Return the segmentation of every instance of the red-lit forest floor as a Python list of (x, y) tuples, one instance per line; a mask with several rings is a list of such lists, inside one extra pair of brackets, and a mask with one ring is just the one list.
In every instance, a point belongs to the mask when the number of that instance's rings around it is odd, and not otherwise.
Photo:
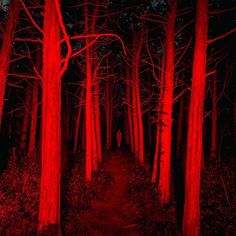
[[(160, 212), (157, 208), (155, 192), (155, 188), (147, 182), (145, 183), (142, 181), (148, 180), (144, 170), (134, 163), (130, 162), (130, 156), (120, 151), (110, 155), (106, 165), (105, 166), (105, 171), (112, 174), (111, 185), (107, 191), (102, 191), (103, 197), (95, 197), (91, 202), (91, 209), (81, 214), (81, 220), (85, 230), (88, 235), (135, 235), (144, 235), (144, 232), (150, 235), (156, 230), (155, 222), (161, 223), (164, 220), (170, 224), (172, 224), (172, 228), (176, 230), (175, 214), (168, 214), (168, 221), (162, 211), (162, 217), (160, 220)], [(149, 226), (148, 223), (155, 224)]]
[(127, 162), (127, 157), (120, 152), (111, 155), (110, 159), (106, 165), (105, 170), (111, 172), (113, 177), (113, 183), (111, 187), (106, 194), (106, 198), (102, 200), (98, 198), (93, 199), (91, 203), (91, 210), (84, 213), (81, 217), (90, 233), (96, 235), (115, 235), (113, 234), (120, 235), (128, 234), (131, 235), (139, 235), (136, 222), (135, 222), (138, 216), (138, 208), (131, 200), (126, 198), (126, 194), (128, 186), (128, 178), (129, 174)]
[[(93, 181), (89, 184), (84, 181), (84, 158), (82, 154), (75, 157), (68, 157), (70, 165), (64, 168), (62, 187), (62, 202), (61, 217), (62, 231), (63, 235), (86, 235), (90, 236), (111, 235), (149, 235), (180, 235), (177, 222), (176, 205), (176, 201), (174, 200), (167, 206), (161, 208), (158, 203), (158, 193), (155, 185), (150, 183), (150, 178), (151, 174), (148, 168), (144, 169), (137, 164), (131, 154), (124, 151), (118, 150), (113, 153), (107, 153), (104, 157), (104, 163), (100, 166), (98, 171), (93, 177)], [(26, 157), (10, 158), (7, 169), (0, 175), (0, 235), (36, 235), (38, 211), (39, 188), (40, 160), (39, 154), (32, 157)], [(223, 163), (220, 167), (212, 165), (203, 172), (202, 179), (201, 208), (201, 223), (202, 235), (234, 235), (235, 229), (234, 223), (236, 214), (235, 173), (232, 163)], [(176, 199), (176, 195), (173, 190), (172, 198)], [(45, 235), (54, 235), (56, 234), (47, 232)], [(178, 180), (174, 177), (173, 186)]]

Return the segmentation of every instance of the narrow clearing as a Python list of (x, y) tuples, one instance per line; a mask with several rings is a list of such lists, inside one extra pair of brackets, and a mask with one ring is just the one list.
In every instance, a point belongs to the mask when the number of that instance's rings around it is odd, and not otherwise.
[(106, 200), (100, 200), (95, 198), (92, 202), (92, 209), (83, 214), (82, 216), (90, 235), (96, 235), (94, 236), (105, 235), (123, 235), (134, 236), (143, 235), (138, 231), (138, 225), (134, 223), (138, 213), (136, 206), (131, 201), (127, 200), (126, 195), (128, 184), (128, 167), (127, 163), (128, 159), (127, 155), (120, 151), (110, 156), (110, 160), (108, 162), (106, 166), (106, 170), (112, 173), (114, 179), (114, 183), (109, 191), (108, 191)]

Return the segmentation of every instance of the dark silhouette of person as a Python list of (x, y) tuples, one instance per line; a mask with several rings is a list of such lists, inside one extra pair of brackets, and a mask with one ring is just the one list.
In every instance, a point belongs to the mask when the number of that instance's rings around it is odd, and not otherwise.
[(116, 134), (117, 147), (120, 148), (122, 140), (122, 132), (120, 130), (119, 128)]

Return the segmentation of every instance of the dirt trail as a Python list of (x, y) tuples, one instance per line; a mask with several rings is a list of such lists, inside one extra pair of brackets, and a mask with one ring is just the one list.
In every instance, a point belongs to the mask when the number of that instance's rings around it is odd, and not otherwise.
[(114, 183), (108, 193), (108, 197), (106, 200), (102, 200), (94, 199), (92, 202), (92, 210), (87, 212), (84, 216), (84, 219), (89, 230), (89, 235), (94, 236), (106, 235), (107, 236), (127, 236), (138, 236), (143, 234), (139, 233), (138, 225), (134, 223), (138, 213), (136, 208), (132, 202), (127, 200), (125, 196), (128, 185), (128, 178), (127, 155), (119, 151), (115, 152), (117, 153), (111, 155), (111, 158), (108, 162), (106, 166), (106, 170), (111, 172), (114, 179)]

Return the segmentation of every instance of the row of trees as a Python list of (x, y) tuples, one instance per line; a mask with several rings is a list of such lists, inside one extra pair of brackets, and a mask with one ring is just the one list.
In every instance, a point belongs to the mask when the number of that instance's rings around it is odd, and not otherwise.
[[(62, 129), (62, 123), (66, 126), (73, 143), (73, 152), (76, 156), (79, 150), (78, 144), (82, 142), (86, 153), (85, 177), (87, 181), (92, 181), (92, 173), (97, 171), (99, 163), (101, 163), (103, 147), (107, 150), (111, 149), (115, 126), (114, 121), (123, 117), (125, 121), (125, 140), (139, 163), (145, 166), (145, 152), (146, 134), (145, 127), (149, 127), (150, 142), (154, 142), (153, 169), (151, 181), (156, 184), (160, 195), (160, 204), (164, 205), (169, 203), (171, 199), (171, 163), (173, 146), (172, 139), (173, 135), (174, 103), (179, 100), (180, 107), (178, 121), (177, 149), (176, 153), (177, 157), (184, 156), (180, 148), (183, 142), (183, 99), (188, 90), (191, 94), (188, 108), (187, 123), (186, 160), (185, 169), (185, 190), (183, 222), (183, 235), (200, 235), (200, 181), (201, 165), (204, 161), (202, 140), (203, 136), (204, 104), (207, 76), (217, 76), (215, 67), (207, 74), (207, 47), (216, 41), (234, 32), (235, 28), (221, 36), (208, 40), (208, 0), (198, 0), (196, 4), (196, 22), (194, 40), (185, 41), (181, 44), (179, 36), (187, 38), (185, 30), (190, 24), (182, 23), (176, 28), (177, 20), (190, 12), (189, 8), (179, 9), (180, 3), (176, 0), (172, 0), (162, 6), (159, 11), (164, 9), (164, 13), (148, 13), (143, 9), (139, 8), (139, 15), (134, 18), (140, 20), (138, 24), (133, 23), (130, 28), (122, 29), (121, 22), (117, 29), (119, 33), (129, 29), (129, 36), (132, 40), (123, 41), (118, 34), (111, 33), (108, 26), (110, 19), (118, 13), (107, 12), (102, 7), (102, 2), (98, 0), (91, 2), (87, 0), (75, 6), (77, 14), (82, 8), (84, 17), (83, 22), (78, 26), (81, 22), (64, 23), (59, 0), (45, 0), (44, 6), (34, 5), (30, 1), (12, 0), (9, 5), (8, 15), (3, 32), (0, 55), (0, 122), (3, 122), (4, 98), (10, 95), (5, 94), (7, 82), (10, 76), (14, 78), (20, 77), (26, 81), (25, 103), (22, 124), (20, 147), (25, 153), (32, 154), (36, 149), (37, 143), (40, 144), (42, 165), (41, 170), (39, 219), (38, 224), (39, 231), (50, 225), (60, 226), (60, 204)], [(84, 80), (80, 78), (80, 89), (79, 94), (75, 100), (77, 109), (72, 110), (73, 115), (68, 112), (64, 123), (62, 115), (62, 78), (67, 78), (67, 70), (76, 64), (78, 72)], [(216, 159), (216, 146), (217, 88), (215, 80), (213, 84), (212, 135), (211, 157)], [(32, 68), (23, 69), (22, 73), (11, 73), (13, 65), (24, 63), (31, 61)], [(114, 79), (118, 74), (124, 83), (123, 89), (124, 93), (121, 101), (115, 80), (122, 82), (121, 79)], [(115, 98), (126, 105), (122, 108), (125, 116), (119, 116), (119, 107), (116, 109)], [(117, 67), (111, 47), (120, 50), (117, 54), (122, 62)], [(181, 79), (186, 74), (191, 74), (191, 85), (187, 87)], [(155, 122), (156, 130), (153, 136), (151, 122), (151, 113), (155, 114)], [(144, 73), (150, 78), (147, 93), (144, 88), (148, 84), (142, 79)], [(148, 36), (161, 32), (159, 38), (153, 44), (153, 38)], [(188, 55), (194, 41), (193, 60)], [(176, 96), (176, 88), (178, 83), (182, 84)], [(104, 132), (101, 131), (106, 127), (105, 142), (103, 140)], [(148, 113), (147, 125), (143, 118)], [(191, 71), (186, 64), (192, 64)], [(124, 70), (120, 73), (116, 72), (120, 68)], [(120, 11), (125, 11), (129, 12), (128, 7)], [(17, 47), (24, 47), (19, 52)], [(41, 115), (40, 124), (38, 117), (39, 113)], [(129, 16), (125, 15), (124, 22)], [(67, 104), (65, 108), (71, 107)]]

